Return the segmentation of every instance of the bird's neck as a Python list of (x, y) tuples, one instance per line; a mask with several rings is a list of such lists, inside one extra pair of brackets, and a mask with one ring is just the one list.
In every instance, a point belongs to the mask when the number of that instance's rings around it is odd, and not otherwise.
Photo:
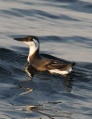
[(39, 58), (40, 58), (39, 51), (39, 47), (37, 48), (33, 46), (32, 45), (29, 49), (29, 54), (27, 60), (29, 62), (33, 61), (36, 57), (36, 59)]

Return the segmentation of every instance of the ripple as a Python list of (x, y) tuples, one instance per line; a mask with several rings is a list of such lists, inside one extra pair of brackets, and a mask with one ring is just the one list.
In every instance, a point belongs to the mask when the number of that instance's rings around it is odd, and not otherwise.
[[(90, 6), (88, 2), (80, 1), (79, 2), (73, 3), (63, 7), (63, 6), (61, 7), (75, 11), (87, 13), (92, 13), (91, 7), (91, 3)], [(75, 5), (76, 3), (76, 7)], [(88, 7), (87, 8), (87, 6), (88, 6)]]
[(0, 13), (7, 14), (5, 15), (9, 17), (9, 14), (11, 16), (22, 17), (24, 16), (12, 10), (0, 10)]
[[(0, 5), (1, 6), (0, 11), (1, 30), (0, 35), (1, 42), (0, 55), (0, 118), (10, 118), (8, 119), (16, 118), (49, 118), (47, 119), (56, 118), (71, 118), (71, 117), (75, 119), (79, 118), (83, 119), (92, 117), (92, 110), (91, 112), (92, 104), (92, 55), (91, 24), (92, 4), (87, 1), (83, 0), (43, 0), (37, 1), (39, 0), (32, 1), (26, 0), (1, 0)], [(32, 80), (27, 75), (23, 68), (27, 58), (28, 48), (22, 47), (17, 47), (17, 42), (15, 45), (12, 39), (14, 37), (23, 37), (27, 34), (31, 35), (30, 33), (38, 35), (41, 42), (41, 52), (42, 50), (41, 56), (45, 58), (55, 58), (54, 56), (48, 55), (51, 53), (56, 56), (61, 58), (73, 60), (76, 64), (74, 68), (74, 72), (70, 75), (66, 77), (61, 77), (61, 76), (39, 73), (34, 76)], [(43, 50), (48, 53), (49, 54), (45, 54)], [(22, 33), (24, 35), (18, 35)]]
[(79, 0), (48, 0), (52, 2), (52, 1), (59, 2), (77, 2)]
[(1, 56), (0, 54), (0, 60), (3, 60), (3, 63), (5, 60), (5, 62), (13, 64), (11, 63), (15, 64), (14, 63), (16, 64), (17, 62), (18, 64), (21, 63), (19, 64), (23, 63), (24, 59), (25, 61), (25, 56), (24, 56), (21, 54), (19, 54), (14, 51), (4, 48), (0, 48), (0, 52)]

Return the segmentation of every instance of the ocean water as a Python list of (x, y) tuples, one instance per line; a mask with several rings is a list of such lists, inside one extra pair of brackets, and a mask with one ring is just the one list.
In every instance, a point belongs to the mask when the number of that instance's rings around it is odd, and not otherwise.
[[(91, 119), (92, 117), (92, 0), (0, 0), (0, 119)], [(54, 75), (40, 74), (34, 76), (31, 81), (28, 76), (24, 70), (24, 65), (25, 65), (28, 53), (28, 47), (24, 44), (20, 42), (13, 40), (13, 38), (26, 36), (28, 35), (34, 35), (38, 37), (40, 41), (40, 53), (49, 58), (48, 54), (71, 61), (76, 63), (72, 76), (68, 77), (62, 77)]]

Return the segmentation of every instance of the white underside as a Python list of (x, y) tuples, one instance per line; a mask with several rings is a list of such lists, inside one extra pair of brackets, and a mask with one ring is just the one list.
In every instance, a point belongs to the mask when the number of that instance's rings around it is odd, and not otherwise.
[(72, 70), (72, 67), (68, 67), (66, 70), (62, 71), (58, 69), (53, 69), (48, 71), (53, 74), (55, 73), (56, 74), (65, 75), (69, 74)]

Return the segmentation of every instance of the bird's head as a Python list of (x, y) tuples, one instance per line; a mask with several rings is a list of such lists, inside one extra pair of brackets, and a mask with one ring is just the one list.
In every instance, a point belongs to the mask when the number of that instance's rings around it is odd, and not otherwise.
[(39, 47), (39, 41), (37, 37), (35, 36), (26, 36), (28, 37), (20, 38), (14, 38), (14, 40), (20, 41), (25, 43), (30, 47), (35, 47), (37, 50)]
[(39, 41), (37, 37), (35, 36), (26, 36), (28, 37), (20, 38), (14, 38), (14, 40), (21, 41), (27, 44), (29, 47), (30, 48), (28, 57), (27, 61), (30, 62), (30, 58), (37, 50), (38, 52), (37, 53), (39, 54)]

